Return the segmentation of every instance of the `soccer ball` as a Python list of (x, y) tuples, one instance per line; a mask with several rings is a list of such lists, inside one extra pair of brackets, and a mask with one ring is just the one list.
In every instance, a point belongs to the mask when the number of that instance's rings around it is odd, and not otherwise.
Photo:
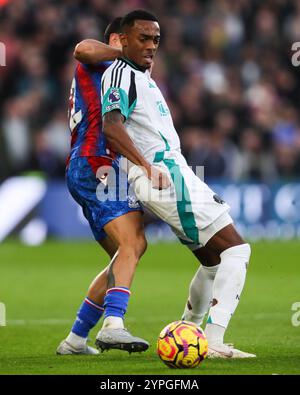
[(193, 368), (197, 366), (206, 358), (208, 349), (208, 343), (203, 330), (194, 323), (187, 321), (176, 321), (167, 325), (160, 333), (157, 343), (157, 352), (161, 360), (170, 368)]

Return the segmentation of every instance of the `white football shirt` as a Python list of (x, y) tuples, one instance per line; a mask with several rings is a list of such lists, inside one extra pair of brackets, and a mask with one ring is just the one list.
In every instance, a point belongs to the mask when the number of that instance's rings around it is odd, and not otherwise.
[(165, 151), (176, 151), (180, 154), (180, 141), (177, 133), (174, 127), (171, 115), (169, 109), (161, 92), (152, 78), (148, 70), (143, 71), (136, 65), (123, 58), (115, 61), (105, 72), (102, 78), (102, 115), (114, 110), (119, 110), (126, 119), (124, 125), (129, 135), (134, 143), (145, 158), (152, 163), (155, 159), (157, 153)]

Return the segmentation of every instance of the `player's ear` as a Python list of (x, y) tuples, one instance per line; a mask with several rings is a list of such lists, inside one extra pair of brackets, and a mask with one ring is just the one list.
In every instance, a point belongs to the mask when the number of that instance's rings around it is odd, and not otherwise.
[(119, 37), (123, 48), (128, 46), (127, 34), (125, 33), (120, 33)]
[(119, 34), (117, 33), (112, 33), (110, 36), (109, 45), (116, 47), (119, 47), (121, 45), (120, 42)]

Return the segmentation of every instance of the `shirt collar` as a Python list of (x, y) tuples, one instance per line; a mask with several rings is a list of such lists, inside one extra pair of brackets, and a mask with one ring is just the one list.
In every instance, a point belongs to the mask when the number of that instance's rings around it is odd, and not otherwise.
[(133, 68), (144, 73), (148, 70), (140, 66), (131, 60), (126, 59), (128, 58), (122, 57), (120, 58), (118, 58)]

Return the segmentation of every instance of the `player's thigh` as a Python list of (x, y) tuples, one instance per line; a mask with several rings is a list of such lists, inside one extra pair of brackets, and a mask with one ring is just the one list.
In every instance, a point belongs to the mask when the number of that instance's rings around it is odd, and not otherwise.
[(220, 254), (227, 249), (236, 246), (247, 243), (245, 241), (240, 235), (233, 224), (229, 224), (220, 230), (209, 239), (206, 245), (206, 247), (218, 254)]
[(144, 225), (141, 211), (131, 211), (114, 219), (107, 223), (104, 227), (105, 232), (109, 237), (112, 242), (117, 246), (128, 246), (133, 247), (138, 249), (142, 254), (146, 248), (146, 240), (144, 232)]

